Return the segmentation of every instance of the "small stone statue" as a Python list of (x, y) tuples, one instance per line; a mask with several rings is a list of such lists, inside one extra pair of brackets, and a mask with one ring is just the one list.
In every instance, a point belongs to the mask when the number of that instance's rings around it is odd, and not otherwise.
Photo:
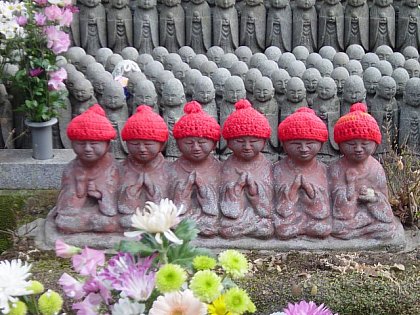
[(379, 162), (371, 156), (381, 141), (381, 133), (377, 124), (373, 117), (366, 113), (366, 105), (357, 102), (351, 108), (349, 113), (339, 119), (334, 128), (334, 138), (338, 145), (343, 156), (329, 167), (328, 174), (333, 212), (333, 227), (331, 235), (340, 239), (351, 239), (368, 237), (375, 239), (388, 239), (394, 236), (397, 224), (388, 200), (387, 180), (383, 169)]
[(242, 11), (240, 23), (240, 45), (246, 46), (250, 48), (253, 53), (259, 52), (263, 52), (265, 49), (266, 19), (266, 9), (264, 5), (263, 0), (246, 0)]
[(79, 64), (81, 58), (86, 55), (86, 53), (84, 49), (80, 47), (70, 47), (66, 53), (65, 51), (65, 56), (67, 60), (68, 64), (71, 64), (78, 68)]
[(386, 45), (382, 45), (378, 47), (377, 47), (375, 51), (375, 54), (378, 56), (379, 60), (388, 60), (389, 58), (392, 54), (393, 53), (393, 49), (390, 47)]
[[(233, 63), (231, 69), (230, 67), (230, 72), (232, 76), (237, 76), (241, 77), (244, 82), (245, 80), (245, 76), (249, 69), (246, 63), (242, 61), (237, 61)], [(277, 67), (277, 64), (274, 65)]]
[(103, 47), (107, 47), (106, 18), (106, 14), (104, 6), (100, 2), (100, 0), (82, 0), (81, 2), (79, 14), (80, 36), (80, 41), (81, 47), (85, 50), (87, 54), (95, 56), (98, 49)]
[(128, 60), (130, 61), (137, 62), (137, 59), (139, 55), (139, 53), (137, 49), (133, 47), (126, 47), (121, 50), (121, 56), (122, 56), (124, 60)]
[(178, 51), (179, 56), (180, 54), (181, 60), (188, 65), (191, 60), (196, 54), (192, 48), (188, 46), (182, 46)]
[(377, 63), (380, 61), (378, 56), (375, 53), (369, 52), (363, 56), (361, 61), (362, 67), (364, 71), (368, 68), (371, 67), (376, 67)]
[(133, 20), (131, 12), (128, 6), (128, 0), (111, 0), (111, 7), (107, 13), (107, 24), (108, 46), (110, 48), (115, 52), (113, 53), (119, 53), (125, 48), (133, 45)]
[(81, 72), (85, 75), (86, 75), (88, 65), (95, 63), (96, 61), (94, 57), (90, 55), (85, 55), (80, 58), (79, 63), (77, 67), (77, 70)]
[(299, 107), (308, 107), (308, 104), (306, 100), (306, 90), (303, 81), (297, 77), (293, 77), (288, 81), (286, 89), (286, 95), (287, 99), (284, 103), (280, 104), (280, 122), (284, 120), (288, 116), (296, 111)]
[(295, 57), (297, 61), (298, 60), (304, 63), (306, 67), (306, 61), (310, 54), (308, 50), (305, 46), (297, 46), (293, 48), (292, 53)]
[(155, 113), (159, 113), (158, 102), (158, 96), (156, 92), (155, 87), (151, 81), (147, 80), (142, 80), (136, 84), (136, 85), (133, 89), (133, 110), (132, 114), (135, 114), (139, 105), (146, 105), (152, 108)]
[(337, 52), (335, 48), (331, 46), (321, 46), (319, 50), (319, 54), (323, 59), (327, 59), (332, 62), (334, 57)]
[(342, 5), (339, 0), (325, 0), (321, 6), (319, 13), (318, 20), (319, 29), (318, 32), (318, 47), (329, 46), (333, 47), (337, 51), (342, 51), (344, 48), (344, 9)]
[(168, 52), (177, 52), (179, 48), (185, 45), (185, 15), (184, 10), (181, 5), (181, 0), (164, 0), (161, 10), (159, 15), (160, 45), (167, 48)]
[(333, 64), (334, 68), (341, 67), (345, 67), (349, 62), (350, 61), (349, 58), (346, 53), (342, 52), (337, 52), (334, 57), (333, 60)]
[(174, 75), (174, 77), (181, 81), (183, 84), (185, 90), (185, 76), (187, 71), (191, 69), (190, 68), (188, 64), (184, 62), (182, 62), (177, 64), (172, 68), (172, 72)]
[(403, 102), (403, 96), (405, 89), (406, 84), (409, 79), (409, 76), (407, 72), (404, 68), (399, 68), (395, 69), (391, 77), (395, 80), (396, 84), (396, 93), (395, 97), (397, 101), (398, 107), (400, 109), (401, 109)]
[(420, 64), (417, 60), (413, 59), (409, 59), (408, 61), (407, 59), (404, 65), (404, 68), (408, 73), (410, 77), (411, 78), (416, 77), (420, 77)]
[(91, 77), (90, 81), (94, 89), (94, 94), (96, 99), (99, 104), (101, 104), (105, 86), (108, 82), (113, 81), (113, 77), (112, 76), (109, 72), (105, 71), (97, 71), (99, 72), (94, 72)]
[(166, 57), (169, 53), (167, 48), (162, 46), (158, 46), (154, 48), (151, 54), (154, 60), (159, 62), (162, 64), (163, 64)]
[(185, 84), (184, 82), (185, 87), (185, 96), (187, 101), (191, 101), (192, 99), (192, 95), (193, 95), (196, 82), (202, 77), (202, 75), (200, 71), (196, 69), (191, 69), (185, 72)]
[(316, 64), (321, 60), (323, 59), (320, 54), (316, 53), (312, 52), (314, 53), (310, 53), (307, 58), (305, 64), (307, 69), (311, 68), (315, 68)]
[(180, 56), (176, 53), (169, 53), (165, 58), (163, 63), (165, 71), (166, 70), (172, 71), (173, 67), (177, 64), (182, 62), (182, 60)]
[(204, 0), (192, 0), (187, 6), (185, 11), (186, 27), (185, 31), (186, 33), (186, 45), (191, 47), (195, 53), (200, 54), (205, 54), (211, 46), (211, 40), (212, 42), (211, 33), (212, 22), (211, 19), (211, 10), (209, 4)]
[(369, 49), (369, 8), (367, 0), (348, 0), (345, 7), (344, 18), (345, 29), (344, 27), (344, 43), (346, 48), (353, 44), (361, 45), (367, 52)]
[(381, 72), (378, 69), (373, 67), (369, 67), (364, 71), (363, 76), (363, 80), (366, 91), (367, 92), (366, 97), (366, 102), (369, 113), (370, 112), (371, 104), (372, 101), (375, 96), (378, 84), (382, 76)]
[(292, 10), (290, 4), (290, 0), (271, 0), (270, 3), (271, 4), (268, 10), (267, 18), (266, 37), (266, 42), (267, 46), (274, 46), (279, 48), (283, 52), (292, 50), (292, 39), (291, 35), (292, 25)]
[(317, 88), (317, 97), (314, 98), (312, 107), (318, 117), (323, 121), (327, 128), (329, 135), (328, 140), (321, 148), (319, 154), (322, 160), (326, 162), (330, 160), (338, 155), (338, 146), (335, 142), (333, 136), (333, 129), (340, 116), (340, 101), (337, 95), (337, 89), (333, 79), (328, 77), (324, 77), (319, 80)]
[(391, 76), (393, 71), (392, 66), (388, 61), (384, 60), (380, 60), (376, 66), (378, 70), (380, 70), (382, 76)]
[(9, 99), (9, 96), (7, 92), (4, 84), (0, 84), (0, 148), (5, 149), (3, 148), (14, 149), (13, 132), (13, 118), (12, 105)]
[(181, 152), (181, 156), (171, 165), (169, 175), (170, 195), (176, 205), (182, 208), (181, 218), (192, 218), (196, 223), (200, 235), (208, 237), (214, 236), (218, 234), (218, 226), (219, 214), (218, 205), (221, 174), (221, 163), (213, 156), (212, 152), (216, 147), (217, 142), (220, 138), (220, 127), (215, 119), (204, 112), (201, 108), (199, 103), (194, 101), (186, 104), (184, 109), (185, 115), (181, 117), (174, 127), (173, 134), (178, 147)]
[(420, 96), (418, 92), (420, 87), (420, 78), (410, 78), (406, 84), (404, 95), (404, 101), (401, 107), (400, 115), (399, 128), (399, 139), (398, 141), (400, 149), (405, 147), (409, 149), (416, 155), (420, 155)]
[(408, 47), (404, 48), (403, 52), (402, 52), (405, 57), (406, 60), (412, 59), (419, 60), (419, 54), (418, 49), (412, 46), (406, 46)]
[(194, 88), (194, 92), (192, 96), (192, 100), (198, 102), (201, 106), (203, 110), (217, 121), (218, 116), (216, 103), (215, 98), (215, 89), (212, 81), (209, 77), (203, 76), (196, 83)]
[(153, 57), (148, 53), (140, 53), (136, 61), (138, 65), (142, 72), (145, 68), (147, 64), (154, 61)]
[(296, 60), (297, 61), (293, 61), (288, 68), (289, 75), (292, 77), (297, 77), (302, 78), (303, 74), (306, 70), (306, 66), (305, 65), (302, 61)]
[(153, 61), (149, 63), (145, 66), (144, 73), (149, 80), (153, 82), (153, 84), (156, 84), (156, 81), (159, 73), (165, 70), (164, 69), (163, 65), (159, 62), (157, 61)]
[(346, 48), (346, 53), (349, 57), (350, 60), (356, 60), (361, 61), (363, 57), (365, 54), (364, 48), (361, 46), (357, 44), (352, 44)]
[(275, 97), (277, 104), (278, 107), (280, 108), (282, 104), (286, 101), (286, 95), (287, 91), (286, 90), (288, 81), (290, 80), (290, 77), (287, 71), (283, 69), (279, 69), (272, 72), (271, 77), (275, 91)]
[(317, 26), (318, 22), (318, 16), (315, 7), (315, 0), (295, 0), (296, 6), (293, 11), (293, 47), (300, 46), (298, 45), (304, 46), (308, 49), (310, 53), (317, 50), (318, 28)]
[(393, 0), (375, 0), (373, 5), (370, 9), (369, 31), (370, 33), (369, 37), (370, 39), (370, 48), (373, 52), (378, 47), (382, 45), (387, 45), (394, 49), (395, 45), (395, 11), (392, 5)]
[(219, 118), (220, 109), (223, 99), (224, 89), (226, 80), (231, 76), (229, 71), (227, 69), (223, 68), (218, 68), (214, 73), (212, 77), (211, 77), (215, 90), (215, 98), (218, 115)]
[(331, 233), (332, 223), (326, 167), (323, 163), (317, 161), (316, 156), (322, 145), (328, 138), (327, 128), (311, 109), (301, 108), (288, 117), (279, 125), (278, 132), (279, 138), (286, 153), (286, 157), (274, 165), (274, 172), (275, 209), (273, 217), (276, 237), (286, 240), (302, 235), (308, 236), (312, 238), (325, 238)]
[[(360, 62), (356, 60), (350, 60), (346, 65), (345, 67), (348, 71), (350, 76), (351, 75), (356, 75), (362, 77), (363, 75), (363, 68)], [(377, 64), (378, 67), (380, 61)]]
[[(279, 47), (275, 46), (269, 46), (265, 49), (264, 53), (268, 59), (268, 60), (272, 60), (276, 62), (278, 62), (279, 58), (280, 57), (282, 53)], [(309, 55), (309, 52), (307, 52), (305, 59), (306, 62), (306, 59), (307, 55)], [(303, 48), (305, 48), (307, 50), (304, 46)], [(304, 62), (303, 60), (300, 61), (302, 61)]]
[(107, 59), (105, 65), (105, 70), (112, 74), (117, 64), (118, 64), (123, 61), (123, 59), (121, 55), (117, 54), (111, 54)]
[(252, 103), (253, 103), (254, 97), (253, 92), (254, 94), (254, 87), (256, 82), (262, 78), (262, 74), (261, 73), (258, 69), (254, 68), (252, 68), (246, 73), (244, 83), (246, 91), (246, 99), (247, 99)]
[(199, 70), (202, 64), (205, 62), (209, 61), (206, 55), (204, 54), (196, 54), (191, 60), (189, 64), (189, 65), (191, 69), (195, 69)]
[(223, 128), (222, 135), (228, 141), (228, 146), (234, 153), (223, 163), (221, 177), (221, 184), (220, 207), (222, 216), (220, 220), (220, 227), (219, 232), (222, 237), (230, 239), (247, 236), (257, 238), (270, 238), (273, 234), (273, 228), (271, 220), (272, 210), (272, 192), (273, 182), (271, 164), (261, 152), (270, 136), (270, 127), (266, 118), (255, 110), (248, 101), (242, 100), (235, 104), (236, 110), (227, 118)]
[[(224, 52), (222, 48), (218, 46), (213, 46), (209, 48), (206, 54), (206, 57), (207, 55), (209, 61), (213, 61), (214, 62), (219, 66), (221, 59), (221, 58), (224, 54)], [(216, 36), (215, 34), (214, 36)]]
[[(265, 54), (261, 53), (256, 53), (254, 54), (253, 54), (249, 61), (249, 68), (259, 68), (259, 67), (263, 62), (268, 60), (267, 56)], [(281, 55), (278, 62), (279, 68), (280, 66), (280, 58), (284, 57), (285, 55), (289, 57), (290, 53), (285, 53)]]
[(252, 57), (253, 53), (251, 49), (247, 46), (240, 46), (235, 50), (234, 54), (237, 56), (238, 60), (243, 62), (248, 66), (249, 66), (251, 57)]
[(162, 92), (161, 106), (163, 111), (163, 117), (168, 127), (169, 131), (169, 137), (166, 149), (166, 157), (171, 160), (180, 156), (180, 152), (176, 144), (175, 140), (173, 136), (173, 129), (175, 124), (183, 114), (183, 108), (186, 101), (182, 83), (177, 79), (173, 78), (168, 81), (164, 86)]
[(398, 52), (393, 52), (393, 53), (388, 59), (388, 60), (392, 66), (393, 70), (394, 70), (397, 68), (402, 68), (404, 67), (405, 59), (404, 55), (402, 53)]
[(129, 117), (130, 115), (135, 113), (135, 109), (133, 110), (134, 105), (133, 100), (134, 102), (134, 91), (139, 83), (144, 81), (147, 80), (146, 76), (141, 72), (130, 72), (125, 76), (128, 80), (125, 90), (126, 96), (126, 101), (128, 109), (128, 111)]
[(340, 100), (342, 99), (343, 90), (345, 82), (348, 79), (349, 75), (348, 70), (343, 67), (336, 67), (331, 74), (331, 78), (334, 80), (337, 87), (337, 95)]
[(239, 45), (239, 29), (238, 14), (235, 7), (235, 0), (216, 0), (216, 5), (213, 9), (213, 45), (220, 46), (225, 53), (233, 53)]
[(168, 129), (162, 118), (157, 114), (153, 112), (149, 106), (142, 105), (137, 108), (136, 113), (128, 119), (121, 133), (122, 139), (126, 142), (128, 150), (128, 156), (121, 166), (121, 180), (118, 204), (118, 212), (124, 215), (121, 219), (121, 225), (126, 228), (131, 227), (131, 217), (137, 208), (143, 209), (147, 201), (151, 201), (157, 203), (162, 199), (168, 197), (167, 179), (167, 174), (169, 170), (167, 162), (161, 153), (168, 138)]
[(401, 51), (408, 46), (412, 46), (419, 50), (420, 38), (420, 8), (419, 10), (420, 0), (404, 0), (404, 4), (400, 8), (398, 23), (397, 38), (397, 48)]
[(117, 214), (118, 186), (120, 178), (117, 162), (108, 151), (110, 145), (110, 141), (116, 137), (116, 132), (106, 117), (103, 109), (96, 104), (82, 114), (74, 118), (67, 127), (67, 133), (72, 143), (72, 147), (77, 157), (68, 164), (63, 174), (60, 192), (55, 210), (55, 223), (60, 231), (66, 233), (97, 232), (114, 232), (121, 231)]
[[(289, 68), (291, 63), (297, 60), (296, 59), (296, 58), (292, 53), (288, 52), (284, 52), (279, 58), (278, 63), (278, 67), (287, 71), (288, 71)], [(253, 58), (255, 56), (254, 54)], [(264, 55), (263, 55), (264, 57), (266, 56)], [(262, 61), (261, 62), (262, 64)], [(257, 66), (258, 68), (258, 65)]]
[(159, 47), (159, 33), (158, 14), (156, 6), (157, 4), (156, 0), (140, 0), (136, 3), (139, 5), (135, 8), (133, 20), (134, 22), (134, 47), (138, 50), (140, 54), (151, 54), (154, 48)]
[(344, 116), (346, 112), (348, 113), (352, 104), (365, 102), (366, 94), (366, 90), (364, 86), (363, 80), (360, 76), (352, 75), (346, 80), (343, 89), (343, 99), (341, 105), (340, 112), (340, 116)]
[(328, 59), (323, 58), (317, 62), (315, 66), (315, 67), (320, 73), (322, 77), (330, 77), (332, 72), (334, 68), (332, 62)]
[(103, 47), (99, 49), (98, 49), (96, 54), (95, 59), (97, 62), (101, 64), (105, 67), (106, 62), (109, 56), (110, 56), (113, 54), (112, 50), (107, 47)]
[(216, 63), (212, 61), (206, 61), (204, 62), (203, 62), (198, 70), (200, 71), (203, 76), (206, 76), (210, 78), (213, 74), (218, 68)]
[(97, 101), (94, 95), (94, 90), (92, 84), (88, 80), (84, 79), (79, 80), (75, 81), (73, 87), (70, 89), (69, 87), (69, 92), (73, 98), (70, 98), (71, 102), (72, 110), (72, 116), (74, 117), (81, 114), (93, 105), (97, 103)]
[(172, 72), (167, 70), (162, 70), (164, 71), (159, 72), (156, 79), (155, 84), (156, 91), (158, 95), (158, 104), (161, 104), (162, 93), (163, 89), (166, 84), (170, 79), (175, 78)]
[(321, 78), (321, 75), (319, 71), (315, 68), (309, 68), (303, 73), (302, 78), (306, 91), (306, 99), (309, 107), (312, 108), (313, 103), (313, 99), (317, 96), (317, 87), (318, 83)]

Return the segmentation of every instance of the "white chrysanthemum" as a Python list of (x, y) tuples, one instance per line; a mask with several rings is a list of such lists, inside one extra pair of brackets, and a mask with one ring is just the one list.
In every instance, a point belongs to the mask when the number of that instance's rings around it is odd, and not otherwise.
[(158, 243), (162, 245), (161, 232), (170, 241), (177, 244), (181, 244), (183, 243), (171, 230), (171, 228), (180, 222), (179, 215), (182, 210), (178, 210), (171, 200), (167, 199), (162, 199), (159, 205), (152, 202), (146, 202), (145, 208), (141, 211), (138, 208), (136, 212), (131, 218), (132, 222), (132, 227), (138, 231), (129, 232), (125, 232), (125, 236), (131, 237), (135, 237), (145, 232), (156, 233), (155, 238)]
[(31, 284), (27, 279), (31, 274), (29, 273), (31, 266), (30, 264), (24, 263), (19, 259), (10, 261), (0, 261), (0, 310), (5, 314), (9, 313), (10, 309), (9, 306), (9, 302), (13, 303), (17, 301), (17, 296), (21, 296), (33, 293), (26, 288)]
[(112, 308), (112, 315), (137, 315), (141, 314), (143, 315), (143, 313), (145, 309), (145, 305), (140, 303), (131, 301), (129, 298), (120, 298), (117, 303), (114, 304)]

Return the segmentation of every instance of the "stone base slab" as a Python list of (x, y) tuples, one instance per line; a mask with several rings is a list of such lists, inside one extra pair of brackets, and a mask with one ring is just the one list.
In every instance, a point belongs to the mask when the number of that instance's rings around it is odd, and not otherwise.
[[(193, 243), (197, 246), (203, 247), (215, 250), (232, 249), (270, 251), (287, 251), (294, 250), (317, 251), (331, 250), (334, 251), (380, 251), (399, 252), (407, 249), (407, 242), (404, 230), (399, 221), (395, 218), (398, 227), (395, 238), (388, 240), (362, 239), (344, 240), (339, 240), (331, 237), (322, 240), (318, 240), (307, 238), (298, 238), (286, 241), (273, 239), (267, 240), (261, 240), (249, 238), (245, 238), (233, 240), (228, 240), (220, 238), (198, 238)], [(25, 229), (33, 231), (31, 236), (35, 238), (36, 243), (39, 248), (47, 250), (54, 249), (54, 245), (56, 240), (60, 239), (69, 244), (81, 247), (87, 246), (99, 249), (113, 249), (121, 240), (126, 239), (121, 233), (111, 234), (97, 233), (64, 234), (57, 231), (52, 212), (51, 211), (46, 220), (32, 222), (38, 226), (35, 230), (33, 227)], [(420, 238), (418, 237), (414, 246), (417, 247)]]
[(51, 159), (45, 160), (37, 160), (32, 157), (32, 149), (9, 149), (5, 150), (0, 150), (0, 189), (60, 189), (62, 173), (66, 165), (76, 157), (72, 149), (59, 149), (53, 150), (55, 156)]

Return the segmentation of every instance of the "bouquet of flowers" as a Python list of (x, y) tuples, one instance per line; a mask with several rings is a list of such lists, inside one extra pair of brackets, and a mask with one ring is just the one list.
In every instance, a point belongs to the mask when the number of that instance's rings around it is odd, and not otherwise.
[(164, 199), (158, 205), (148, 201), (143, 211), (138, 210), (132, 218), (132, 225), (135, 231), (126, 232), (126, 236), (140, 238), (135, 240), (124, 240), (118, 246), (119, 252), (107, 262), (103, 251), (86, 248), (82, 249), (67, 245), (61, 241), (56, 241), (56, 254), (61, 257), (71, 257), (74, 270), (80, 275), (76, 278), (64, 273), (59, 281), (66, 295), (76, 300), (72, 307), (78, 315), (87, 314), (138, 315), (140, 314), (159, 315), (181, 314), (186, 315), (226, 315), (255, 313), (255, 306), (246, 292), (235, 284), (234, 280), (243, 277), (248, 272), (249, 266), (246, 256), (234, 250), (227, 250), (220, 253), (216, 259), (205, 250), (192, 246), (191, 241), (196, 238), (198, 232), (193, 221), (185, 219), (180, 222), (178, 210), (171, 201)]
[[(25, 0), (21, 2), (11, 2), (0, 0), (0, 54), (2, 58), (0, 62), (0, 68), (1, 82), (11, 82), (25, 101), (19, 108), (20, 111), (25, 112), (28, 119), (33, 122), (40, 122), (47, 121), (58, 115), (57, 110), (64, 106), (67, 95), (63, 81), (68, 77), (64, 68), (56, 66), (56, 55), (66, 52), (71, 43), (67, 31), (71, 23), (76, 7), (71, 6), (71, 0)], [(8, 64), (18, 65), (18, 72), (4, 71)]]
[(31, 265), (18, 259), (10, 261), (0, 261), (0, 314), (21, 315), (29, 314), (38, 315), (49, 315), (58, 314), (62, 307), (63, 300), (59, 294), (51, 290), (45, 291), (44, 287), (40, 282), (33, 280), (29, 280), (31, 275), (30, 272)]

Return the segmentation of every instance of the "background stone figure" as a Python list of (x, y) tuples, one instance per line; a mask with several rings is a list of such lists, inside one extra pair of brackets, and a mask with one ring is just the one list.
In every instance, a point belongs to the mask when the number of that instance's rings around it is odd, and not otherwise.
[(103, 6), (100, 2), (100, 0), (83, 0), (80, 6), (79, 16), (80, 34), (80, 42), (81, 46), (86, 52), (88, 54), (95, 56), (98, 49), (103, 47), (107, 47), (106, 18), (105, 8)]
[(204, 0), (192, 0), (186, 7), (185, 13), (186, 25), (185, 24), (186, 39), (185, 44), (193, 49), (195, 53), (200, 54), (205, 54), (211, 46), (212, 37), (211, 30), (212, 32), (211, 10), (209, 4)]
[(400, 51), (408, 46), (412, 46), (419, 50), (420, 38), (420, 10), (419, 6), (420, 2), (419, 0), (404, 0), (404, 4), (398, 9), (400, 9), (398, 21), (397, 40), (397, 47)]
[(74, 97), (70, 98), (72, 109), (72, 116), (74, 117), (81, 114), (93, 105), (97, 103), (97, 101), (94, 95), (94, 90), (92, 84), (88, 80), (84, 79), (79, 80), (75, 81), (73, 87), (69, 89), (70, 94)]
[(315, 0), (296, 0), (296, 6), (293, 10), (293, 47), (300, 46), (305, 46), (308, 50), (310, 52), (317, 50), (318, 30), (318, 18), (317, 13), (315, 7)]
[(115, 53), (119, 53), (125, 48), (133, 45), (133, 21), (131, 12), (128, 6), (128, 0), (111, 0), (112, 5), (107, 14), (107, 24), (108, 46)]
[(139, 105), (146, 105), (152, 108), (155, 113), (159, 113), (158, 102), (158, 96), (156, 92), (155, 87), (151, 81), (147, 80), (142, 80), (134, 87), (133, 98), (133, 114), (135, 113)]
[(277, 104), (277, 105), (280, 109), (281, 104), (286, 100), (286, 90), (287, 84), (290, 79), (290, 77), (288, 73), (283, 69), (278, 69), (274, 71), (273, 70), (271, 77), (275, 91), (275, 97)]
[[(339, 0), (325, 0), (321, 6), (318, 17), (318, 47), (329, 46), (333, 47), (337, 51), (342, 51), (344, 48), (344, 9)], [(362, 32), (366, 32), (363, 29)]]
[(399, 128), (399, 138), (398, 142), (400, 148), (407, 147), (415, 154), (420, 156), (420, 93), (418, 92), (420, 88), (420, 78), (411, 78), (407, 81), (404, 96), (404, 101), (401, 107), (400, 115)]
[(349, 76), (348, 70), (343, 67), (336, 67), (331, 74), (331, 77), (334, 81), (337, 87), (337, 95), (341, 102), (343, 90), (345, 82)]
[(7, 92), (4, 84), (0, 84), (0, 148), (5, 148), (14, 149), (14, 143), (13, 139), (14, 135), (12, 134), (13, 126), (13, 118), (12, 105), (9, 99), (9, 96)]
[(271, 5), (268, 9), (267, 18), (266, 35), (266, 44), (269, 48), (269, 46), (275, 46), (279, 48), (283, 52), (292, 50), (292, 12), (289, 0), (271, 0), (270, 3)]
[(167, 48), (168, 52), (176, 53), (180, 47), (185, 46), (185, 15), (184, 10), (181, 5), (181, 0), (164, 0), (161, 10), (159, 14), (159, 31), (160, 45)]
[(346, 48), (352, 44), (356, 44), (361, 45), (367, 52), (369, 49), (369, 7), (366, 0), (348, 0), (345, 7), (344, 18), (344, 44)]
[(309, 107), (312, 108), (314, 98), (318, 95), (316, 94), (317, 90), (317, 87), (318, 83), (321, 78), (321, 75), (319, 71), (315, 68), (306, 69), (302, 76), (302, 79), (304, 83), (306, 91), (306, 99)]
[(265, 44), (266, 24), (266, 9), (264, 5), (263, 0), (246, 0), (245, 3), (246, 3), (242, 10), (241, 18), (240, 23), (240, 45), (246, 46), (250, 48), (253, 53), (259, 52), (263, 52), (266, 48)]
[(138, 50), (140, 54), (145, 54), (143, 53), (151, 54), (154, 48), (159, 46), (159, 30), (158, 13), (156, 7), (156, 0), (139, 0), (138, 5), (135, 10), (133, 19), (134, 23), (133, 25), (134, 29), (134, 36), (133, 40), (134, 46)]
[(391, 4), (392, 4), (392, 0), (375, 0), (373, 5), (370, 9), (369, 32), (370, 50), (375, 51), (378, 46), (383, 45), (387, 45), (394, 49), (395, 45), (395, 11)]
[(369, 112), (371, 105), (372, 101), (375, 96), (378, 84), (382, 76), (381, 72), (378, 69), (374, 67), (369, 67), (364, 71), (363, 76), (363, 80), (366, 91), (366, 102)]
[(216, 0), (216, 5), (213, 11), (213, 45), (221, 47), (225, 53), (233, 53), (239, 45), (239, 28), (238, 15), (234, 5), (236, 1), (232, 0)]
[(193, 101), (197, 101), (201, 106), (203, 110), (217, 121), (218, 117), (217, 108), (215, 98), (215, 89), (212, 80), (208, 77), (202, 76), (197, 82), (194, 88), (194, 92), (192, 98)]
[(365, 102), (366, 92), (362, 78), (355, 75), (351, 75), (345, 82), (343, 89), (343, 99), (341, 105), (340, 111), (340, 115), (342, 116), (349, 111), (352, 104)]
[(301, 107), (308, 107), (308, 104), (306, 100), (306, 90), (303, 81), (297, 77), (293, 77), (288, 81), (286, 89), (286, 95), (287, 99), (282, 103), (280, 105), (280, 122), (284, 120), (288, 116), (294, 112)]

